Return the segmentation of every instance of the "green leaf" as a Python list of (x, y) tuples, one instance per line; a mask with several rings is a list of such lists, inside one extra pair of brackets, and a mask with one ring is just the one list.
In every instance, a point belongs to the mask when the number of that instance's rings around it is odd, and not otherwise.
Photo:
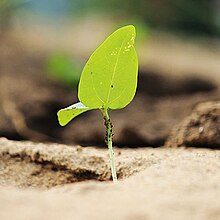
[(64, 109), (61, 109), (58, 113), (59, 124), (63, 126), (70, 122), (73, 118), (86, 111), (99, 108), (109, 109), (117, 109), (122, 108), (129, 104), (135, 95), (137, 84), (138, 62), (136, 52), (134, 48), (135, 30), (134, 26), (130, 25), (119, 29), (112, 34), (99, 46), (91, 56), (84, 68), (80, 79), (78, 95), (81, 102), (72, 105)]
[(122, 108), (129, 104), (135, 95), (137, 84), (138, 61), (135, 49), (134, 48), (135, 30), (134, 26), (130, 25), (121, 28), (116, 31), (107, 38), (95, 51), (91, 56), (88, 61), (83, 70), (80, 81), (79, 86), (79, 99), (82, 103), (90, 108), (106, 108), (117, 109)]
[(80, 102), (79, 102), (77, 103), (76, 103), (66, 108), (59, 110), (57, 114), (58, 115), (58, 119), (59, 123), (61, 126), (65, 126), (67, 124), (74, 118), (79, 115), (87, 111), (92, 109), (93, 108), (89, 108), (85, 106)]

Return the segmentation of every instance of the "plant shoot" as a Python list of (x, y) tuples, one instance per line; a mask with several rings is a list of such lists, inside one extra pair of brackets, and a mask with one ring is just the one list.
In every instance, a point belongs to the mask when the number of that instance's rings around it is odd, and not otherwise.
[(134, 97), (137, 85), (138, 67), (138, 60), (134, 46), (134, 42), (136, 34), (134, 26), (128, 25), (117, 30), (113, 33), (96, 49), (87, 62), (82, 72), (78, 88), (78, 94), (79, 102), (58, 111), (58, 119), (61, 126), (64, 126), (74, 118), (80, 114), (89, 110), (98, 109), (102, 112), (104, 118), (106, 129), (106, 142), (108, 146), (110, 158), (110, 163), (113, 181), (116, 182), (117, 178), (114, 155), (112, 147), (112, 124), (110, 120), (109, 113), (110, 110), (121, 109), (128, 105)]

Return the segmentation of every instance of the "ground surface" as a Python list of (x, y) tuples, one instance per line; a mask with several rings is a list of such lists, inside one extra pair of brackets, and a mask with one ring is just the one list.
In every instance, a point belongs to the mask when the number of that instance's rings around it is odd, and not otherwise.
[[(101, 182), (94, 181), (76, 182), (90, 179), (109, 180), (109, 169), (107, 161), (107, 152), (101, 149), (83, 148), (79, 146), (49, 145), (9, 141), (1, 138), (0, 143), (1, 150), (0, 155), (1, 159), (0, 172), (0, 219), (14, 219), (18, 220), (29, 219), (54, 219), (101, 220), (105, 219), (143, 220), (147, 219), (152, 220), (172, 219), (179, 220), (191, 219), (196, 220), (216, 220), (220, 218), (220, 188), (219, 184), (220, 174), (220, 151), (207, 149), (161, 148), (154, 149), (150, 148), (140, 149), (124, 149), (116, 150), (118, 173), (124, 179), (115, 184), (109, 181)], [(54, 189), (50, 187), (57, 185)]]

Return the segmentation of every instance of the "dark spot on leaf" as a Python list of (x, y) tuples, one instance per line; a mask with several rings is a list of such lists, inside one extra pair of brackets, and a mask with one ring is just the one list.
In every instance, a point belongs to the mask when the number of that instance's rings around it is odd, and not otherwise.
[(113, 85), (111, 85), (111, 88), (113, 88)]
[(94, 72), (91, 72), (91, 76), (93, 73)]

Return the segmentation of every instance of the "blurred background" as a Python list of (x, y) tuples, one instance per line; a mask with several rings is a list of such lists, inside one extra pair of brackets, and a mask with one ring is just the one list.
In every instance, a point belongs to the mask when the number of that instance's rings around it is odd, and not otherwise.
[(157, 147), (163, 145), (173, 127), (181, 121), (192, 109), (199, 102), (219, 99), (220, 69), (220, 2), (216, 0), (128, 0), (124, 1), (116, 0), (103, 1), (99, 0), (0, 0), (0, 135), (9, 139), (54, 142), (60, 143), (104, 146), (104, 128), (101, 114), (97, 111), (88, 112), (80, 116), (67, 126), (62, 128), (58, 125), (56, 113), (59, 109), (67, 106), (77, 101), (77, 86), (82, 69), (90, 55), (103, 40), (119, 27), (129, 24), (135, 25), (137, 30), (136, 48), (139, 58), (139, 81), (137, 94), (133, 102), (126, 109), (111, 112), (114, 126), (114, 141), (117, 146), (126, 147), (152, 146)]

